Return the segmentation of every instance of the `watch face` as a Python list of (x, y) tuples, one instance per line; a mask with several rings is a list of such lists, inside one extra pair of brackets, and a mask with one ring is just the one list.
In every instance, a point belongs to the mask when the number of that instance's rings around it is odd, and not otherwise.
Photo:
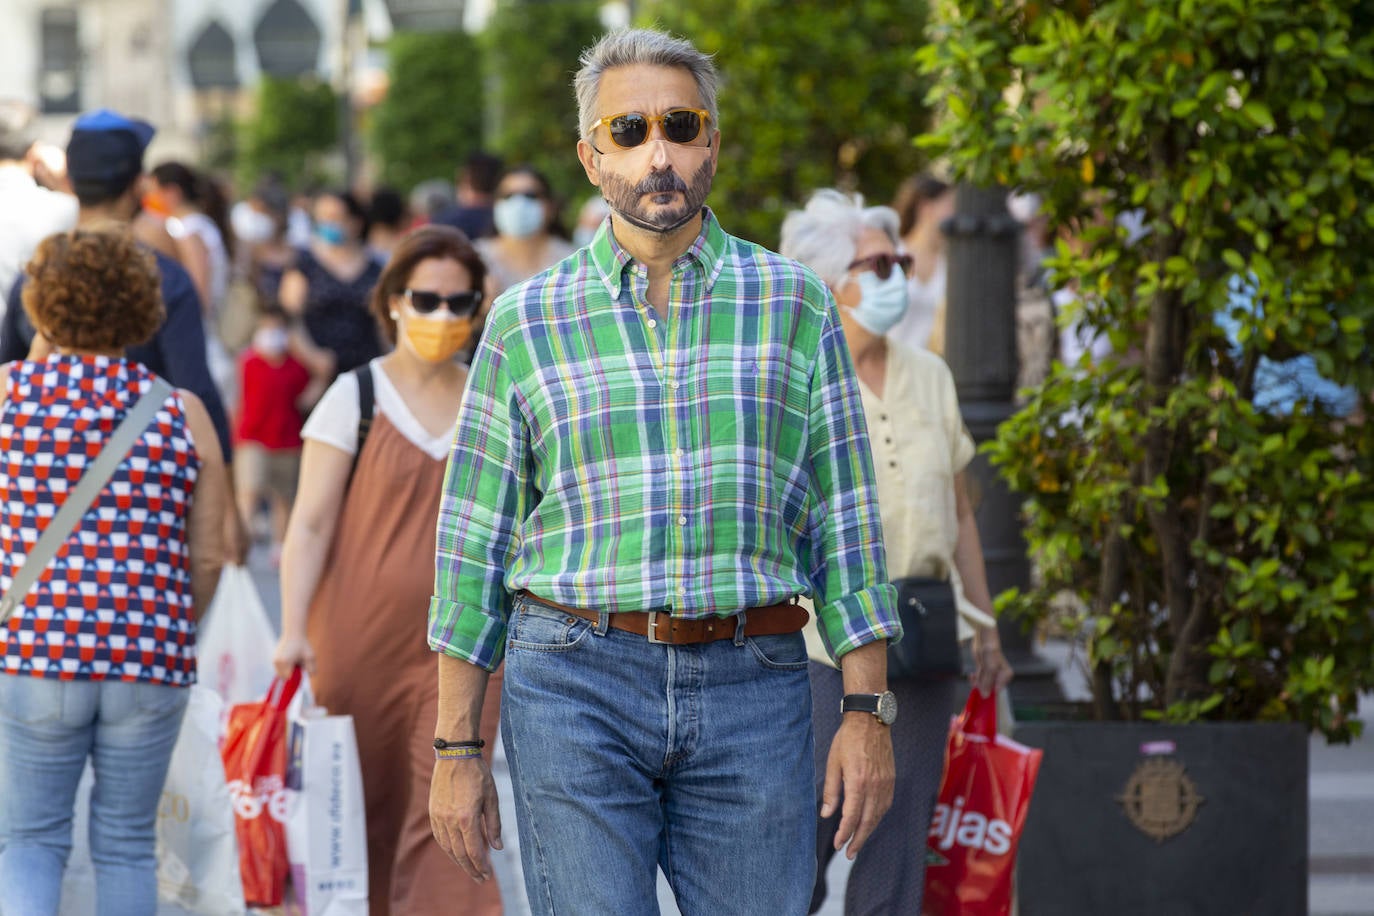
[(878, 706), (876, 715), (883, 724), (889, 726), (893, 724), (897, 717), (897, 701), (895, 695), (889, 690), (878, 697)]

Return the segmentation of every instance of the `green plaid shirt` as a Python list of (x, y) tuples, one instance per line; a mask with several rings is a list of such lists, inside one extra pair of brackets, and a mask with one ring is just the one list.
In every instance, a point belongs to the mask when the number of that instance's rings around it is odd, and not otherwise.
[(512, 594), (521, 590), (567, 605), (612, 611), (660, 610), (688, 618), (730, 614), (808, 593), (816, 596), (823, 628), (838, 655), (875, 640), (900, 637), (894, 590), (887, 580), (875, 484), (859, 392), (834, 302), (823, 282), (801, 265), (724, 232), (708, 209), (700, 237), (674, 264), (665, 319), (647, 302), (648, 272), (621, 248), (605, 223), (589, 247), (496, 299), (472, 366), (448, 464), (438, 522), (435, 593), (429, 609), (430, 647), (492, 670), (501, 661)]

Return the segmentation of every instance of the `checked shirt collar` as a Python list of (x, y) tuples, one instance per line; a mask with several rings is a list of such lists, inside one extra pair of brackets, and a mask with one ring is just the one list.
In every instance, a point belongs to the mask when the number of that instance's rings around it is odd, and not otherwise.
[[(691, 268), (701, 271), (705, 278), (705, 292), (709, 294), (723, 267), (727, 237), (709, 207), (703, 207), (703, 222), (701, 231), (689, 249), (674, 261), (674, 272)], [(611, 230), (612, 215), (602, 223), (588, 248), (590, 260), (612, 300), (618, 300), (625, 281), (626, 270), (644, 270), (619, 243)]]

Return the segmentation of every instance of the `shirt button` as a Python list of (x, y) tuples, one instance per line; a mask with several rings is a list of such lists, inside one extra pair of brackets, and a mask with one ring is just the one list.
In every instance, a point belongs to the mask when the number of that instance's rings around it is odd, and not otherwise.
[(884, 414), (885, 415), (880, 415), (880, 417), (881, 421), (886, 422), (888, 421), (888, 416)]
[(674, 456), (679, 459), (683, 458), (685, 454), (684, 450), (681, 448), (677, 448), (674, 452)]
[(890, 466), (891, 467), (895, 468), (898, 466), (896, 461), (894, 460), (889, 462)]
[(686, 592), (685, 587), (677, 587), (676, 593), (680, 596), (685, 596)]
[(685, 526), (688, 521), (687, 517), (684, 515), (680, 515), (677, 521), (679, 526)]
[(650, 318), (647, 322), (648, 327), (652, 329), (657, 327), (657, 320)]
[(884, 441), (885, 441), (886, 444), (892, 444), (892, 440), (891, 437), (886, 437)]
[(669, 384), (673, 390), (678, 390), (680, 387), (680, 382), (674, 381)]

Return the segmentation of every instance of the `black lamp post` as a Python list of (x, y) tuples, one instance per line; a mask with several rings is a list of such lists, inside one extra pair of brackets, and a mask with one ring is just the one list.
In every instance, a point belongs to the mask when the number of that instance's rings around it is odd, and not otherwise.
[[(956, 212), (942, 227), (949, 239), (945, 339), (945, 357), (954, 377), (964, 420), (978, 446), (995, 436), (998, 425), (1012, 414), (1018, 367), (1016, 311), (1017, 256), (1020, 226), (1007, 210), (1005, 189), (960, 185), (956, 190)], [(1020, 499), (1005, 486), (984, 455), (978, 454), (969, 468), (977, 521), (984, 552), (989, 588), (994, 596), (1006, 588), (1028, 586), (1030, 571), (1019, 519)], [(1004, 652), (1016, 674), (1010, 690), (1016, 705), (1031, 705), (1062, 700), (1054, 665), (1037, 655), (1018, 621), (1002, 619), (998, 625)]]

